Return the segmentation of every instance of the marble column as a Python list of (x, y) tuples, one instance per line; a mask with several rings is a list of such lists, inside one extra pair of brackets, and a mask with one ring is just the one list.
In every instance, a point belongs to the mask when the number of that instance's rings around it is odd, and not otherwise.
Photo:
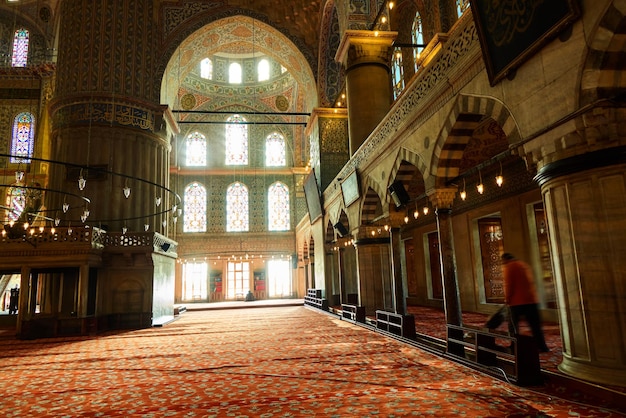
[[(149, 224), (151, 232), (167, 233), (163, 223), (168, 214), (162, 212), (175, 203), (174, 198), (167, 190), (170, 146), (164, 130), (163, 109), (160, 104), (155, 61), (158, 26), (155, 21), (155, 3), (149, 0), (63, 0), (60, 5), (59, 40), (55, 94), (50, 103), (52, 126), (52, 141), (51, 158), (64, 163), (51, 166), (51, 188), (62, 192), (46, 194), (48, 209), (61, 208), (64, 201), (71, 206), (67, 213), (57, 212), (64, 227), (66, 223), (79, 224), (86, 204), (90, 212), (87, 222), (95, 226), (108, 226), (109, 231), (121, 231), (125, 225), (129, 231), (144, 231), (144, 224)], [(80, 190), (77, 183), (80, 177), (86, 180), (85, 188)], [(132, 190), (129, 197), (124, 197), (123, 190), (127, 186)], [(89, 199), (90, 203), (81, 200), (81, 196)], [(159, 197), (162, 204), (155, 205)]]
[(536, 177), (541, 187), (548, 223), (551, 254), (557, 293), (557, 302), (563, 341), (563, 360), (559, 367), (562, 372), (585, 380), (612, 385), (623, 385), (626, 380), (626, 279), (626, 155), (626, 146), (619, 146), (561, 159), (545, 165), (539, 170)]
[(356, 30), (346, 31), (336, 54), (336, 60), (343, 63), (346, 73), (346, 85), (350, 146), (350, 155), (354, 155), (355, 152), (367, 138), (386, 115), (390, 108), (392, 97), (390, 75), (390, 55), (397, 32), (391, 32)]
[(435, 209), (436, 215), (440, 249), (440, 259), (442, 272), (445, 316), (447, 324), (456, 325), (462, 325), (462, 320), (460, 299), (456, 269), (456, 260), (455, 260), (451, 210), (452, 203), (456, 192), (456, 188), (439, 188), (427, 192), (430, 200)]
[(391, 258), (392, 278), (394, 312), (402, 315), (406, 314), (406, 293), (404, 289), (403, 282), (401, 262), (401, 249), (400, 228), (394, 227), (390, 229)]

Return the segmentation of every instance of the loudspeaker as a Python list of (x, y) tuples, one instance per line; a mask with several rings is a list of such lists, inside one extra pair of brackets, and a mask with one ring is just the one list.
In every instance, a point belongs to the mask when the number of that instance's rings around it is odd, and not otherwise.
[(349, 234), (349, 232), (346, 227), (345, 227), (341, 221), (338, 221), (334, 226), (334, 227), (337, 231), (339, 233), (340, 237), (343, 237)]
[(164, 243), (161, 245), (161, 249), (165, 252), (167, 252), (169, 249), (171, 245), (170, 243)]
[(395, 204), (397, 208), (399, 208), (409, 202), (410, 199), (408, 194), (404, 187), (403, 183), (399, 181), (396, 181), (390, 185), (388, 189)]

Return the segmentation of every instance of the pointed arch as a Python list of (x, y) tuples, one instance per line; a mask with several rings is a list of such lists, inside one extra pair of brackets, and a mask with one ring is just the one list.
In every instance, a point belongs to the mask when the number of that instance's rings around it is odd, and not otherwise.
[(614, 0), (603, 15), (594, 33), (588, 42), (589, 50), (583, 65), (580, 92), (580, 106), (594, 102), (595, 100), (609, 98), (626, 93), (626, 78), (623, 65), (617, 64), (623, 62), (624, 46), (624, 38), (623, 29), (626, 24), (626, 8), (622, 7), (623, 2), (619, 0)]
[(480, 96), (460, 95), (457, 99), (455, 106), (450, 112), (434, 146), (433, 156), (428, 174), (435, 177), (430, 181), (435, 185), (443, 185), (448, 180), (458, 176), (464, 149), (470, 140), (474, 130), (485, 118), (489, 117), (498, 123), (505, 135), (509, 144), (514, 144), (520, 141), (521, 136), (514, 118), (506, 106), (501, 102), (492, 97)]

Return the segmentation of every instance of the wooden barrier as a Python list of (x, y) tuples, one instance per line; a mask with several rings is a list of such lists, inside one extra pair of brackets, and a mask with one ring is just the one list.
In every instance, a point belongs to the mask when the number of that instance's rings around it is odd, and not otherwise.
[[(525, 335), (510, 335), (505, 332), (491, 331), (486, 328), (467, 326), (460, 326), (447, 324), (447, 353), (453, 356), (476, 366), (493, 370), (500, 370), (505, 373), (507, 377), (519, 385), (536, 385), (543, 383), (539, 359), (539, 352), (533, 337)], [(505, 345), (495, 344), (497, 339)]]
[(356, 323), (365, 323), (365, 307), (348, 304), (342, 304), (341, 317), (346, 320)]
[(403, 315), (380, 310), (376, 310), (376, 326), (377, 330), (385, 331), (398, 336), (409, 339), (414, 340), (416, 339), (415, 320), (413, 315)]
[(307, 289), (307, 294), (304, 299), (305, 304), (325, 311), (329, 311), (328, 301), (322, 298), (322, 289)]

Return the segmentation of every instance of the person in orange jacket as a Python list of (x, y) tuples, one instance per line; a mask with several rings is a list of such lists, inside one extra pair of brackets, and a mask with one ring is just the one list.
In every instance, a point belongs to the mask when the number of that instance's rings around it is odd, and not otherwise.
[(542, 329), (538, 303), (538, 299), (532, 270), (528, 264), (518, 259), (510, 253), (504, 253), (502, 256), (505, 303), (509, 306), (510, 310), (511, 320), (515, 330), (518, 330), (519, 320), (523, 316), (530, 326), (533, 336), (536, 340), (537, 346), (540, 352), (549, 352)]

